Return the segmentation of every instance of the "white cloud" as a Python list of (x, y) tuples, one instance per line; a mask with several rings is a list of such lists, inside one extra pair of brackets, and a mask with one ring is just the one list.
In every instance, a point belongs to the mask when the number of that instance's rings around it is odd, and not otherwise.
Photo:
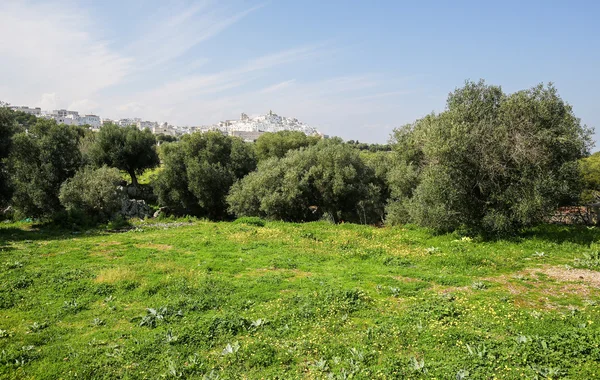
[(208, 2), (204, 1), (184, 8), (172, 10), (172, 4), (157, 10), (156, 17), (152, 17), (150, 22), (142, 28), (148, 31), (140, 38), (134, 41), (128, 46), (127, 51), (136, 56), (140, 64), (136, 69), (143, 70), (155, 67), (175, 59), (202, 42), (212, 38), (262, 6), (256, 6), (237, 13), (229, 14), (224, 10), (217, 9)]
[(38, 106), (44, 110), (53, 110), (59, 108), (60, 101), (59, 100), (56, 94), (57, 93), (44, 93), (41, 98), (39, 102), (34, 105)]
[(280, 91), (289, 87), (293, 85), (296, 81), (295, 79), (291, 80), (290, 80), (279, 83), (276, 84), (263, 89), (257, 92), (260, 94), (266, 94)]
[(118, 83), (127, 75), (131, 68), (131, 59), (116, 53), (110, 49), (107, 43), (87, 31), (93, 28), (87, 15), (81, 11), (61, 3), (40, 4), (18, 1), (2, 1), (0, 5), (0, 34), (5, 36), (0, 44), (0, 80), (10, 88), (10, 92), (0, 94), (0, 97), (8, 99), (15, 103), (32, 103), (42, 95), (42, 103), (49, 102), (48, 94), (54, 94), (54, 99), (85, 99), (95, 92)]
[[(253, 114), (264, 113), (271, 109), (283, 115), (295, 117), (317, 127), (322, 127), (324, 132), (349, 138), (383, 141), (389, 132), (390, 121), (401, 111), (410, 89), (400, 78), (395, 80), (373, 73), (356, 73), (344, 75), (343, 61), (337, 62), (335, 56), (342, 53), (332, 42), (287, 47), (261, 56), (253, 56), (226, 61), (227, 68), (210, 72), (208, 63), (218, 62), (221, 58), (218, 54), (206, 58), (199, 56), (198, 45), (212, 38), (257, 10), (260, 6), (234, 11), (224, 8), (222, 2), (204, 1), (191, 6), (179, 7), (170, 3), (155, 11), (157, 17), (147, 17), (148, 24), (136, 25), (139, 34), (121, 43), (123, 50), (119, 51), (98, 32), (110, 26), (109, 20), (92, 19), (81, 6), (81, 2), (48, 1), (44, 3), (25, 1), (0, 0), (0, 32), (5, 37), (0, 44), (0, 99), (16, 105), (36, 105), (46, 110), (69, 107), (82, 113), (96, 113), (103, 117), (135, 117), (184, 125), (208, 124), (238, 116), (242, 112)], [(316, 69), (310, 80), (294, 69), (309, 70), (325, 61), (340, 64), (339, 76), (331, 77)]]

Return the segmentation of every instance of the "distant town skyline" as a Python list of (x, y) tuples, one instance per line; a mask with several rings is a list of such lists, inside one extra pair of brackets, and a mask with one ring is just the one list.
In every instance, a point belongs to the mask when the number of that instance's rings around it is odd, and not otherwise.
[(600, 3), (593, 1), (509, 1), (494, 3), (471, 1), (435, 1), (411, 2), (382, 0), (375, 3), (335, 0), (324, 2), (313, 0), (268, 2), (245, 0), (163, 2), (158, 0), (85, 2), (70, 0), (0, 1), (0, 31), (5, 37), (0, 45), (0, 101), (50, 110), (66, 109), (113, 118), (139, 117), (143, 120), (168, 121), (174, 125), (209, 125), (238, 117), (243, 112), (257, 116), (271, 109), (304, 122), (326, 134), (367, 142), (385, 142), (394, 128), (444, 108), (447, 94), (467, 80), (485, 79), (488, 83), (501, 85), (506, 93), (528, 88), (542, 82), (554, 82), (562, 98), (571, 104), (584, 125), (600, 128), (597, 88), (600, 84), (600, 25), (596, 20)]
[(11, 105), (3, 102), (1, 106), (7, 106), (13, 110), (21, 112), (41, 118), (54, 120), (59, 124), (82, 126), (87, 127), (93, 131), (99, 131), (101, 127), (107, 124), (112, 124), (122, 127), (134, 126), (141, 130), (147, 129), (156, 135), (180, 136), (197, 132), (202, 133), (217, 131), (230, 136), (240, 137), (247, 142), (256, 141), (260, 135), (270, 132), (291, 131), (301, 132), (309, 136), (319, 136), (327, 139), (329, 136), (295, 118), (278, 115), (271, 110), (264, 115), (252, 116), (242, 112), (239, 119), (233, 119), (223, 120), (211, 125), (178, 125), (173, 125), (166, 121), (161, 122), (144, 120), (136, 117), (130, 117), (117, 119), (102, 117), (92, 114), (81, 115), (77, 110), (60, 109), (50, 110), (43, 110), (39, 107), (19, 106)]

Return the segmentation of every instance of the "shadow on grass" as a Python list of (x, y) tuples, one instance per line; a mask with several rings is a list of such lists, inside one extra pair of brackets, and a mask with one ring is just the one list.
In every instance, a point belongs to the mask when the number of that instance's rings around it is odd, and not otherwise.
[(541, 225), (526, 230), (518, 236), (522, 239), (536, 239), (559, 244), (566, 243), (570, 243), (587, 246), (593, 243), (600, 241), (600, 228), (584, 226), (566, 225)]
[(51, 240), (58, 240), (71, 239), (80, 236), (90, 237), (117, 231), (109, 230), (106, 225), (99, 224), (70, 228), (60, 225), (52, 223), (34, 224), (25, 224), (17, 223), (6, 226), (0, 226), (0, 248), (9, 248), (5, 243), (10, 243), (28, 241)]

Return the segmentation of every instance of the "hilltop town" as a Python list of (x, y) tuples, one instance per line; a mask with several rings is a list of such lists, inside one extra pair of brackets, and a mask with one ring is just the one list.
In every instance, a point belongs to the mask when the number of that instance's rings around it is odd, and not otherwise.
[(267, 114), (252, 117), (242, 112), (240, 120), (225, 120), (212, 125), (200, 126), (174, 126), (167, 122), (144, 121), (140, 118), (125, 118), (115, 120), (92, 114), (81, 115), (78, 111), (59, 109), (51, 111), (44, 111), (40, 107), (16, 106), (10, 106), (12, 110), (22, 112), (42, 118), (52, 119), (60, 124), (86, 126), (96, 131), (103, 125), (112, 123), (123, 127), (134, 125), (140, 130), (149, 129), (154, 134), (160, 134), (172, 136), (177, 136), (197, 132), (219, 131), (227, 135), (239, 137), (246, 141), (254, 141), (262, 134), (268, 132), (291, 131), (299, 131), (310, 136), (315, 135), (327, 137), (315, 128), (303, 123), (296, 118), (291, 118), (278, 115), (271, 111)]

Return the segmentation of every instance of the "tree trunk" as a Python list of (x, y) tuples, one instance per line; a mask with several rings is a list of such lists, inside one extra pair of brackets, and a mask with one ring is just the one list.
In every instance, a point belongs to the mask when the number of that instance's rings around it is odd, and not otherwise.
[(133, 187), (137, 188), (138, 186), (137, 175), (136, 177), (135, 171), (131, 170), (133, 171), (128, 171), (128, 173), (131, 177)]

